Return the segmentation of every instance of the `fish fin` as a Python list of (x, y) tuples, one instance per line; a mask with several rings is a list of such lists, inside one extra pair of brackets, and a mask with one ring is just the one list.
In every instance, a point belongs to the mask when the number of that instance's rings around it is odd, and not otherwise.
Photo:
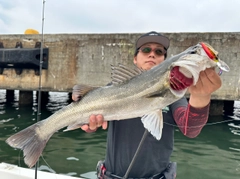
[(91, 91), (98, 88), (100, 87), (88, 86), (90, 85), (78, 84), (80, 85), (75, 85), (73, 88), (73, 92), (72, 90), (73, 95), (77, 97), (79, 100), (86, 94), (90, 91)]
[(163, 121), (162, 110), (157, 110), (159, 111), (154, 111), (146, 115), (144, 115), (141, 119), (142, 122), (145, 128), (158, 140), (160, 140), (162, 135)]
[(112, 73), (111, 77), (112, 79), (112, 84), (114, 85), (118, 85), (124, 83), (128, 81), (132, 78), (136, 76), (141, 74), (143, 71), (143, 70), (135, 66), (136, 67), (132, 69), (124, 65), (120, 64), (119, 64), (116, 66), (111, 65)]
[(24, 162), (31, 168), (35, 165), (41, 155), (44, 148), (45, 148), (46, 144), (50, 138), (53, 134), (53, 133), (44, 138), (43, 138), (37, 134), (42, 131), (39, 130), (39, 127), (44, 120), (30, 126), (27, 128), (9, 137), (6, 141), (7, 144), (14, 148), (17, 148), (23, 150), (24, 156)]
[(85, 124), (75, 123), (71, 125), (70, 125), (64, 130), (62, 131), (65, 132), (73, 130), (78, 129), (83, 125)]

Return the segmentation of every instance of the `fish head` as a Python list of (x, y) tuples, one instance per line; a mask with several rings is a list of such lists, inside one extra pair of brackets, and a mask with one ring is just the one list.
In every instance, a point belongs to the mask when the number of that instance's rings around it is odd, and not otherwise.
[(218, 54), (218, 52), (210, 45), (204, 42), (201, 42), (196, 45), (190, 47), (183, 52), (173, 57), (173, 60), (170, 66), (169, 80), (170, 86), (170, 90), (176, 95), (181, 95), (186, 92), (187, 88), (191, 86), (192, 85), (196, 85), (197, 81), (198, 81), (200, 72), (205, 70), (207, 68), (213, 68), (218, 67), (220, 70), (220, 72), (224, 71), (228, 72), (230, 70), (227, 64), (219, 59)]

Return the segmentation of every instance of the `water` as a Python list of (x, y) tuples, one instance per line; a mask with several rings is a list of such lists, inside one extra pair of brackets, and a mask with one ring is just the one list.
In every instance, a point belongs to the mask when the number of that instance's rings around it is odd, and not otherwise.
[[(184, 137), (176, 127), (175, 136), (175, 148), (171, 160), (178, 162), (178, 179), (184, 179), (188, 178), (195, 179), (240, 179), (240, 102), (236, 101), (235, 108), (233, 116), (220, 116), (210, 117), (210, 122), (203, 129), (201, 133), (197, 138), (191, 139)], [(97, 161), (104, 158), (106, 147), (106, 131), (99, 130), (95, 133), (89, 134), (79, 130), (64, 132), (60, 131), (54, 134), (50, 140), (43, 153), (43, 157), (39, 161), (39, 169), (45, 171), (54, 172), (79, 177), (89, 173), (95, 175), (90, 171), (95, 171)], [(9, 147), (5, 142), (6, 138), (18, 131), (36, 122), (37, 118), (37, 105), (34, 98), (34, 104), (30, 107), (18, 107), (18, 94), (16, 91), (14, 100), (11, 104), (6, 104), (5, 94), (5, 90), (0, 90), (0, 162), (4, 162), (18, 165), (27, 168), (23, 161), (22, 152)], [(42, 109), (41, 120), (47, 117), (64, 106), (68, 104), (68, 93), (56, 93), (50, 92), (49, 102), (46, 107), (46, 109)], [(216, 123), (219, 121), (226, 121), (223, 123)]]

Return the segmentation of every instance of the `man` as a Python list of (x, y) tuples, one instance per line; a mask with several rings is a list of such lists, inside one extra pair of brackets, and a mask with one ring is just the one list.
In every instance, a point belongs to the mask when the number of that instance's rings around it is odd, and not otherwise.
[[(163, 113), (164, 126), (161, 140), (157, 140), (149, 133), (146, 135), (132, 166), (129, 168), (143, 135), (145, 130), (139, 118), (125, 120), (106, 122), (101, 114), (91, 115), (89, 125), (82, 126), (82, 129), (88, 132), (95, 132), (100, 125), (104, 129), (108, 129), (106, 158), (99, 174), (99, 178), (123, 178), (128, 170), (129, 172), (127, 176), (129, 178), (175, 178), (176, 172), (169, 171), (169, 166), (171, 169), (170, 157), (173, 150), (174, 132), (174, 128), (173, 126), (177, 124), (182, 133), (187, 136), (192, 138), (197, 136), (207, 121), (209, 112), (209, 106), (212, 92), (216, 91), (221, 85), (221, 79), (215, 71), (214, 69), (207, 69), (201, 73), (197, 85), (189, 87), (190, 98), (188, 103), (185, 97), (168, 106)], [(168, 38), (154, 31), (142, 35), (136, 42), (136, 48), (133, 61), (135, 65), (144, 70), (149, 70), (154, 66), (161, 63), (166, 59), (167, 53), (170, 43)], [(190, 85), (193, 82), (176, 69), (171, 73), (175, 73), (183, 78), (186, 86)], [(77, 100), (77, 93), (73, 90), (73, 100)], [(173, 79), (177, 83), (177, 79)]]

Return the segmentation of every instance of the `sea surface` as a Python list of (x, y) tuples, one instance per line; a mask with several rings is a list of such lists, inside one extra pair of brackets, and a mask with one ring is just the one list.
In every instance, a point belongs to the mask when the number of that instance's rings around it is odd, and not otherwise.
[[(235, 100), (233, 114), (229, 116), (222, 115), (218, 116), (210, 116), (208, 124), (203, 129), (200, 135), (194, 139), (190, 139), (186, 137), (175, 127), (175, 145), (171, 160), (178, 162), (177, 179), (240, 179), (240, 102)], [(98, 160), (104, 159), (106, 148), (106, 131), (99, 129), (97, 132), (89, 134), (79, 130), (65, 132), (59, 131), (52, 136), (45, 149), (42, 156), (39, 161), (39, 170), (58, 173), (78, 177), (85, 177), (94, 178), (96, 165)], [(6, 101), (6, 94), (5, 90), (0, 90), (0, 162), (15, 164), (22, 167), (27, 167), (23, 161), (23, 155), (22, 151), (14, 149), (7, 145), (5, 141), (9, 136), (34, 123), (38, 120), (37, 113), (37, 108), (36, 95), (34, 92), (34, 102), (32, 106), (28, 107), (19, 107), (18, 102), (18, 91), (15, 91), (14, 99), (11, 103)], [(67, 93), (49, 92), (49, 101), (45, 107), (41, 109), (40, 120), (44, 119), (68, 104), (69, 97)]]

